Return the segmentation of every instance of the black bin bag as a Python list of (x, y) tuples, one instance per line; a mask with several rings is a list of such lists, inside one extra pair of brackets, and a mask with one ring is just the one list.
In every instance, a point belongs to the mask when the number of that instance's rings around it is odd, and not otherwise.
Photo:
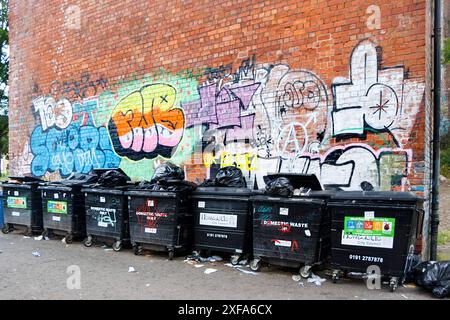
[(450, 261), (441, 261), (437, 262), (433, 261), (428, 261), (418, 264), (414, 269), (414, 276), (416, 284), (423, 287), (428, 290), (431, 291), (434, 296), (438, 298), (444, 298), (450, 296)]
[(294, 193), (294, 189), (288, 178), (284, 177), (277, 177), (273, 178), (266, 176), (264, 176), (264, 182), (266, 183), (266, 187), (265, 187), (267, 195), (273, 196), (292, 197), (293, 193)]
[(245, 179), (243, 176), (242, 172), (239, 168), (232, 166), (228, 166), (220, 169), (217, 174), (215, 180), (215, 185), (218, 187), (226, 187), (245, 188), (247, 187)]
[(183, 169), (170, 162), (167, 162), (160, 165), (156, 168), (152, 179), (151, 182), (154, 182), (166, 180), (184, 180), (185, 176)]

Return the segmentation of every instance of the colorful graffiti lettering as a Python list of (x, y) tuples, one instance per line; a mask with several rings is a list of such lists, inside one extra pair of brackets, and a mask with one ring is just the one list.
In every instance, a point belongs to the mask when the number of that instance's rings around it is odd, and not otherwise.
[(114, 149), (118, 155), (134, 160), (140, 160), (144, 158), (153, 159), (159, 156), (166, 158), (170, 158), (175, 151), (177, 146), (183, 137), (184, 125), (185, 121), (183, 109), (174, 107), (176, 99), (176, 89), (170, 85), (164, 84), (152, 84), (143, 87), (139, 90), (131, 93), (120, 101), (113, 110), (112, 114), (108, 127)]
[(96, 168), (118, 168), (121, 159), (114, 154), (106, 128), (104, 126), (96, 127), (91, 113), (93, 106), (98, 104), (97, 100), (87, 100), (86, 103), (78, 104), (76, 108), (72, 109), (72, 105), (66, 100), (63, 104), (66, 111), (70, 106), (70, 112), (65, 113), (72, 116), (69, 123), (65, 118), (60, 122), (56, 121), (60, 113), (53, 108), (49, 108), (53, 104), (48, 104), (45, 112), (41, 112), (42, 102), (51, 102), (55, 100), (48, 98), (40, 98), (35, 100), (36, 103), (35, 108), (39, 113), (41, 124), (35, 128), (31, 135), (30, 142), (33, 159), (31, 163), (31, 173), (35, 176), (42, 177), (48, 172), (54, 172), (59, 171), (60, 175), (64, 177), (69, 175), (74, 172), (83, 173), (87, 173)]

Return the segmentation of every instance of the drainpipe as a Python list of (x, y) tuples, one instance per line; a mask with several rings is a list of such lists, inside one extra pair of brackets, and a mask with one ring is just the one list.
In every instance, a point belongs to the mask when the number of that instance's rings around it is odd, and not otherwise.
[(440, 166), (440, 125), (441, 93), (441, 35), (442, 31), (441, 16), (442, 9), (441, 6), (441, 0), (435, 0), (434, 3), (435, 6), (434, 11), (434, 77), (433, 81), (434, 87), (433, 94), (434, 92), (433, 115), (433, 122), (432, 159), (433, 163), (432, 174), (432, 183), (431, 222), (431, 237), (430, 260), (437, 260), (437, 244), (439, 220), (439, 188)]

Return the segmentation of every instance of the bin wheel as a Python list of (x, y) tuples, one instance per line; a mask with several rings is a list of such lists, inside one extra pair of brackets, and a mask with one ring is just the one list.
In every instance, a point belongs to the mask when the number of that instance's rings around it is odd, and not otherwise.
[(11, 232), (11, 230), (8, 224), (5, 224), (2, 229), (2, 233), (5, 234), (7, 234)]
[(340, 275), (340, 272), (338, 271), (334, 271), (332, 275), (332, 281), (333, 283), (337, 283), (339, 281), (340, 277), (339, 273)]
[(134, 244), (133, 247), (133, 251), (135, 255), (140, 255), (142, 252), (142, 246), (138, 245), (139, 244)]
[(303, 266), (300, 270), (300, 274), (302, 278), (306, 279), (310, 277), (312, 273), (311, 268), (311, 266), (307, 265)]
[(250, 264), (250, 268), (252, 271), (259, 272), (261, 268), (261, 260), (259, 259), (255, 259), (253, 260), (252, 260)]
[(65, 241), (68, 245), (69, 244), (73, 243), (73, 235), (69, 233), (69, 235), (68, 233), (65, 237)]
[(398, 286), (398, 282), (397, 278), (391, 278), (389, 285), (390, 285), (390, 290), (391, 292), (395, 292)]
[(30, 227), (26, 227), (25, 232), (24, 231), (25, 236), (30, 237), (32, 236), (32, 229)]
[(168, 253), (168, 257), (170, 261), (173, 260), (174, 256), (174, 250), (169, 250)]
[(241, 258), (240, 255), (232, 255), (230, 261), (232, 265), (238, 265), (240, 258)]
[(85, 239), (83, 243), (84, 243), (84, 246), (89, 247), (91, 247), (93, 243), (93, 239), (91, 235), (88, 235)]
[(113, 250), (117, 252), (122, 250), (122, 241), (118, 240), (119, 241), (114, 242), (112, 246)]
[(49, 229), (44, 229), (44, 231), (42, 233), (43, 238), (47, 237), (50, 238), (51, 234), (51, 233)]

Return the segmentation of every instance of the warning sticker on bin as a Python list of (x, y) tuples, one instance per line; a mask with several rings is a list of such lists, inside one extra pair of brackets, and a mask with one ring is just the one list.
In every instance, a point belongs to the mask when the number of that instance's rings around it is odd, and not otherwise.
[(19, 217), (20, 216), (20, 212), (13, 211), (12, 213), (12, 217), (13, 216)]
[(10, 208), (26, 209), (27, 208), (26, 199), (25, 197), (7, 197), (7, 207)]
[(344, 229), (342, 232), (342, 239), (341, 244), (346, 245), (369, 247), (385, 248), (392, 249), (394, 240), (395, 228), (395, 218), (379, 218), (367, 219), (363, 217), (345, 217), (344, 224)]
[(150, 233), (155, 234), (157, 233), (157, 229), (155, 228), (145, 228), (145, 233)]
[(59, 216), (52, 216), (52, 220), (55, 221), (60, 222), (61, 221), (61, 217)]
[(287, 247), (291, 247), (292, 243), (291, 241), (281, 240), (272, 240), (276, 246)]
[(237, 215), (220, 214), (204, 213), (200, 213), (200, 225), (216, 226), (219, 227), (237, 228)]
[(50, 213), (67, 214), (67, 202), (63, 201), (48, 201), (47, 204), (47, 211)]

